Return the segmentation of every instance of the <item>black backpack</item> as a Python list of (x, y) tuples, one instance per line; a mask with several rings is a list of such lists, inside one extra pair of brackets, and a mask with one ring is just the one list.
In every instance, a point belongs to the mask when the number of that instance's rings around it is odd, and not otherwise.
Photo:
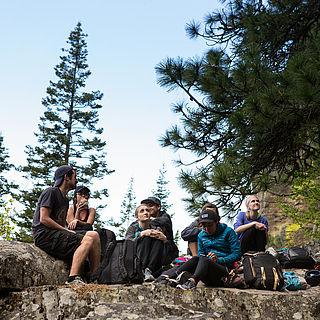
[(127, 238), (126, 240), (116, 240), (108, 243), (107, 247), (105, 251), (106, 253), (103, 259), (100, 270), (100, 274), (98, 282), (102, 284), (131, 284), (129, 283), (141, 284), (144, 278), (140, 260), (137, 254), (137, 249), (136, 242)]
[(277, 256), (276, 256), (283, 268), (290, 268), (309, 269), (313, 269), (315, 265), (315, 261), (310, 252), (307, 248), (301, 247), (289, 247), (291, 248), (280, 250), (278, 251)]
[(243, 263), (244, 277), (245, 281), (249, 286), (257, 289), (272, 290), (282, 290), (284, 283), (284, 279), (282, 271), (280, 264), (276, 258), (270, 254), (262, 252), (261, 252), (251, 254), (246, 252), (243, 257)]

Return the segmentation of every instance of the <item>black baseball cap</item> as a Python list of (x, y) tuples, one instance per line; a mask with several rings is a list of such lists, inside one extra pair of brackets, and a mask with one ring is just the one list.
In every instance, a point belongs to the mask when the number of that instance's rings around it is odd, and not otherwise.
[(152, 197), (149, 197), (141, 201), (141, 204), (145, 203), (145, 204), (149, 203), (153, 203), (157, 205), (161, 206), (161, 202), (158, 198), (154, 197), (150, 196)]
[(90, 194), (90, 189), (88, 187), (84, 186), (77, 186), (75, 189), (75, 193), (81, 193)]
[(199, 219), (199, 223), (212, 222), (218, 222), (220, 219), (220, 217), (218, 213), (212, 210), (203, 210), (200, 214)]
[(75, 169), (72, 166), (68, 165), (64, 165), (57, 168), (54, 175), (54, 179), (55, 183), (54, 182), (54, 187), (58, 187), (62, 184), (64, 179), (64, 175)]

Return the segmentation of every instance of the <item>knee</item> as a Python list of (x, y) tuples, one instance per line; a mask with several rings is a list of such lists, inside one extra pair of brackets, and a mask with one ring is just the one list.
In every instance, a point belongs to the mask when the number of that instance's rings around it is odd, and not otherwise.
[(91, 239), (92, 239), (93, 243), (100, 243), (100, 239), (99, 234), (95, 231), (88, 231), (85, 236), (86, 236)]

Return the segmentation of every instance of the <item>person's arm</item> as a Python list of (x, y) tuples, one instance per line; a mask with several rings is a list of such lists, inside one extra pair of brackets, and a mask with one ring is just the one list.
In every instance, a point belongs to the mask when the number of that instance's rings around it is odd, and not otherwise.
[(157, 229), (155, 228), (160, 227), (169, 240), (173, 240), (172, 223), (170, 216), (166, 213), (163, 213), (162, 215), (153, 219), (152, 219), (150, 223), (152, 228)]
[(200, 233), (199, 232), (198, 239), (198, 256), (205, 255), (206, 255), (205, 251), (204, 250), (202, 238), (202, 234)]
[(236, 228), (235, 231), (237, 233), (241, 233), (252, 227), (256, 227), (256, 226), (258, 222), (256, 221), (252, 221), (252, 222), (242, 225)]
[(225, 239), (228, 243), (225, 244), (230, 247), (230, 254), (224, 257), (219, 257), (216, 262), (222, 265), (226, 265), (230, 266), (231, 265), (236, 261), (237, 261), (241, 258), (241, 254), (240, 243), (236, 234), (235, 231), (230, 228), (227, 235)]
[(149, 236), (160, 240), (164, 242), (168, 241), (167, 240), (167, 238), (162, 231), (158, 230), (150, 229), (148, 229), (141, 232), (141, 236)]
[(66, 219), (68, 226), (75, 218), (74, 212), (74, 208), (73, 206), (69, 206)]
[(201, 229), (199, 226), (198, 219), (197, 219), (194, 221), (181, 232), (181, 238), (186, 241), (193, 242), (197, 242), (199, 231), (200, 233)]
[(135, 225), (133, 224), (131, 224), (128, 228), (125, 235), (125, 239), (129, 239), (134, 240), (140, 236), (136, 231), (137, 231)]
[(65, 228), (56, 222), (50, 217), (51, 209), (52, 208), (45, 207), (41, 207), (40, 210), (40, 223), (51, 229), (60, 230), (67, 230), (73, 232), (75, 231), (68, 230), (67, 228)]
[(96, 213), (96, 209), (94, 208), (90, 208), (89, 211), (89, 215), (86, 222), (88, 224), (93, 225), (95, 218)]

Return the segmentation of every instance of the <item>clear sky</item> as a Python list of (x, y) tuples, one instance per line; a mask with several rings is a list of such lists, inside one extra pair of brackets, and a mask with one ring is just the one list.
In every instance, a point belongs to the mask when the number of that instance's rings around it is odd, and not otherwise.
[(171, 125), (177, 123), (177, 119), (171, 111), (171, 105), (183, 97), (178, 92), (168, 93), (157, 84), (154, 67), (166, 57), (186, 57), (200, 56), (209, 48), (203, 40), (190, 40), (185, 34), (185, 24), (192, 20), (202, 20), (206, 14), (218, 8), (218, 1), (206, 0), (121, 0), (117, 1), (99, 0), (28, 0), (1, 0), (0, 5), (0, 18), (1, 48), (0, 52), (1, 76), (0, 96), (1, 100), (0, 128), (10, 155), (10, 161), (17, 165), (25, 163), (25, 146), (36, 142), (33, 132), (37, 131), (37, 125), (44, 110), (41, 103), (50, 80), (55, 81), (54, 66), (60, 62), (61, 48), (67, 47), (66, 39), (79, 21), (87, 34), (88, 64), (92, 74), (87, 82), (87, 91), (99, 90), (105, 94), (102, 102), (103, 108), (100, 112), (100, 126), (104, 128), (104, 138), (107, 142), (108, 164), (116, 172), (101, 181), (109, 190), (108, 206), (101, 216), (106, 218), (115, 217), (119, 214), (121, 202), (127, 189), (130, 178), (134, 178), (137, 201), (150, 195), (161, 166), (165, 162), (171, 193), (169, 202), (173, 203), (176, 214), (174, 221), (175, 229), (181, 230), (192, 220), (187, 215), (182, 202), (183, 192), (178, 186), (177, 180), (178, 170), (172, 162), (179, 157), (169, 149), (160, 147), (158, 139)]

